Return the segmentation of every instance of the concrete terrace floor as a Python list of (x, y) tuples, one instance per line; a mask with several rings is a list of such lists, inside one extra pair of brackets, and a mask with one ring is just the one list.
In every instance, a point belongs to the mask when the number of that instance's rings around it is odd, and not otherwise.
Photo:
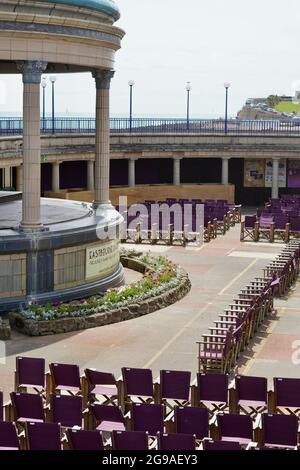
[[(192, 288), (189, 294), (179, 302), (167, 308), (139, 318), (120, 323), (77, 332), (45, 337), (29, 337), (13, 332), (11, 341), (6, 342), (6, 364), (0, 364), (0, 389), (4, 390), (6, 399), (13, 388), (15, 360), (15, 355), (25, 355), (46, 358), (46, 363), (53, 362), (78, 363), (82, 371), (86, 367), (93, 367), (99, 370), (113, 372), (119, 378), (121, 367), (151, 367), (156, 378), (160, 369), (192, 370), (193, 378), (197, 371), (197, 347), (196, 342), (231, 301), (243, 286), (255, 276), (261, 274), (261, 269), (281, 250), (283, 245), (279, 244), (239, 242), (240, 224), (226, 234), (199, 248), (137, 246), (138, 249), (149, 250), (166, 255), (188, 271), (192, 284)], [(299, 376), (300, 364), (292, 360), (293, 348), (296, 344), (300, 352), (300, 308), (300, 282), (286, 299), (276, 299), (277, 316), (266, 324), (240, 360), (235, 372), (265, 376), (270, 379), (274, 376)], [(139, 279), (136, 274), (126, 271), (131, 280)], [(296, 358), (300, 362), (300, 353)]]

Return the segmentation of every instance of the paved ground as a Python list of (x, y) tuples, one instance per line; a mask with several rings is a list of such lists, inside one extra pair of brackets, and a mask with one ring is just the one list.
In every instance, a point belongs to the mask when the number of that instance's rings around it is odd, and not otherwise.
[[(14, 333), (11, 341), (7, 342), (6, 349), (7, 354), (6, 365), (0, 365), (0, 383), (6, 394), (13, 388), (13, 373), (16, 355), (20, 354), (46, 358), (48, 362), (55, 361), (78, 363), (82, 369), (88, 366), (105, 371), (112, 371), (119, 377), (121, 366), (152, 367), (155, 377), (161, 368), (191, 370), (195, 376), (197, 369), (197, 351), (196, 342), (222, 310), (248, 281), (260, 272), (262, 267), (281, 250), (282, 245), (265, 243), (239, 243), (239, 226), (235, 226), (225, 237), (221, 236), (200, 248), (164, 247), (153, 247), (153, 251), (165, 254), (188, 271), (193, 286), (191, 292), (183, 299), (172, 306), (137, 319), (80, 332), (45, 337), (31, 338)], [(288, 299), (275, 301), (279, 311), (276, 319), (268, 324), (260, 334), (241, 360), (237, 370), (252, 375), (263, 375), (270, 378), (275, 375), (290, 376), (298, 376), (299, 365), (292, 363), (293, 341), (299, 341), (299, 354), (294, 354), (300, 363), (300, 322), (298, 321), (300, 292), (300, 283)], [(137, 280), (137, 275), (130, 273), (130, 279)]]

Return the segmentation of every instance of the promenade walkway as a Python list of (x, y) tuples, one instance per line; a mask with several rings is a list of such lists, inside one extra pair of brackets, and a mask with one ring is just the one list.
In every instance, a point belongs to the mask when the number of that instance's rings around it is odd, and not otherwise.
[[(192, 284), (192, 288), (189, 294), (179, 302), (162, 310), (133, 320), (98, 328), (53, 336), (32, 338), (13, 332), (11, 341), (6, 343), (7, 352), (6, 365), (0, 365), (0, 387), (6, 394), (13, 389), (13, 373), (16, 355), (26, 355), (46, 358), (46, 362), (78, 363), (81, 368), (92, 367), (105, 371), (113, 371), (118, 378), (121, 366), (136, 367), (151, 367), (155, 377), (161, 368), (172, 369), (191, 370), (194, 376), (197, 370), (197, 349), (196, 342), (236, 294), (249, 280), (260, 273), (264, 265), (282, 249), (282, 244), (254, 243), (240, 243), (239, 236), (240, 226), (236, 226), (225, 235), (199, 248), (165, 247), (154, 247), (150, 250), (166, 255), (188, 271)], [(300, 313), (300, 284), (298, 284), (287, 299), (277, 299), (275, 303), (278, 312), (277, 317), (266, 325), (255, 341), (242, 357), (237, 371), (251, 375), (278, 376), (297, 376), (300, 366), (292, 362), (293, 342), (299, 340), (298, 350), (300, 351), (300, 322), (297, 317)], [(300, 352), (297, 357), (300, 363)], [(137, 279), (134, 273), (132, 279)], [(150, 249), (145, 246), (144, 250)]]

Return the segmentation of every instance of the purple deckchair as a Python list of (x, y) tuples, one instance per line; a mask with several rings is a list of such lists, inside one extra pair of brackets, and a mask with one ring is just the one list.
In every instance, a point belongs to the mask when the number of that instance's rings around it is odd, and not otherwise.
[(150, 436), (156, 436), (157, 432), (164, 432), (164, 412), (163, 405), (159, 404), (155, 404), (133, 403), (131, 409), (131, 430), (136, 431), (144, 431), (148, 432)]
[(159, 432), (157, 437), (158, 445), (158, 450), (169, 451), (167, 450), (174, 451), (195, 451), (196, 447), (196, 436), (192, 434), (187, 434), (179, 433), (181, 434), (171, 433), (165, 433), (161, 434)]
[(143, 431), (112, 431), (112, 449), (120, 451), (127, 451), (148, 450), (148, 433)]
[(91, 430), (91, 431), (72, 429), (67, 429), (67, 436), (69, 445), (71, 449), (77, 451), (96, 451), (96, 450), (100, 451), (104, 450), (103, 442), (102, 437), (100, 432)]
[(0, 422), (0, 451), (3, 450), (19, 450), (19, 442), (16, 428), (13, 422)]
[(43, 392), (45, 388), (45, 359), (41, 358), (37, 358), (25, 357), (18, 356), (16, 359), (15, 386), (15, 391), (21, 391), (28, 388), (32, 388), (39, 393)]
[(113, 374), (104, 372), (97, 371), (92, 369), (85, 369), (85, 375), (87, 387), (87, 399), (91, 401), (95, 401), (97, 396), (103, 397), (102, 403), (106, 404), (110, 403), (118, 406), (118, 389), (117, 382)]
[(92, 423), (92, 428), (101, 431), (110, 431), (116, 430), (125, 431), (125, 420), (123, 415), (121, 411), (118, 407), (110, 405), (105, 405), (94, 403), (89, 406), (89, 412)]
[(283, 449), (293, 449), (297, 447), (298, 439), (298, 418), (293, 415), (285, 415), (264, 413), (262, 416), (262, 437), (264, 447), (275, 447)]
[(242, 445), (246, 445), (250, 443), (253, 438), (252, 421), (250, 415), (228, 414), (222, 413), (217, 414), (217, 421), (219, 434), (222, 441), (234, 441), (238, 442)]
[(65, 395), (50, 395), (50, 405), (51, 421), (55, 423), (60, 423), (64, 427), (71, 427), (75, 426), (82, 427), (82, 397)]
[(60, 426), (55, 423), (43, 423), (27, 422), (25, 428), (25, 433), (27, 446), (27, 450), (31, 450), (54, 451), (61, 450), (61, 445)]
[(28, 421), (35, 422), (45, 422), (45, 417), (42, 398), (40, 395), (27, 393), (12, 392), (10, 395), (13, 408), (14, 416), (14, 420), (20, 423)]
[(226, 450), (230, 451), (241, 450), (241, 445), (236, 441), (219, 441), (204, 439), (203, 442), (203, 450), (216, 451), (226, 451)]
[(175, 407), (174, 421), (176, 433), (190, 434), (195, 435), (197, 439), (202, 439), (209, 436), (209, 414), (207, 408), (187, 407), (179, 407)]
[(130, 368), (122, 368), (122, 372), (124, 387), (124, 391), (125, 401), (131, 401), (138, 398), (143, 402), (147, 402), (154, 401), (154, 392), (152, 371), (150, 369)]
[(52, 389), (52, 393), (59, 393), (62, 391), (66, 391), (72, 394), (78, 394), (81, 390), (80, 373), (78, 365), (71, 364), (51, 363), (49, 366), (53, 385)]
[(191, 372), (182, 371), (160, 370), (160, 400), (165, 403), (169, 400), (173, 400), (186, 402), (190, 402), (190, 390)]
[(252, 415), (263, 412), (263, 411), (267, 410), (268, 402), (267, 379), (263, 377), (258, 377), (237, 375), (235, 378), (236, 402), (237, 406), (237, 411)]
[(213, 411), (219, 411), (228, 408), (228, 374), (202, 373), (197, 373), (197, 386), (195, 399), (194, 406), (204, 406)]

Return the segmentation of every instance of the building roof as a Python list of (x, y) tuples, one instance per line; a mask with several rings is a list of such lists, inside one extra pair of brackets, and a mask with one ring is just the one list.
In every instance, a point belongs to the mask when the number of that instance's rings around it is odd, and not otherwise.
[(39, 0), (37, 1), (49, 3), (64, 4), (72, 6), (76, 6), (80, 8), (92, 9), (93, 10), (101, 11), (109, 15), (113, 16), (116, 21), (120, 18), (120, 13), (119, 9), (113, 0)]

